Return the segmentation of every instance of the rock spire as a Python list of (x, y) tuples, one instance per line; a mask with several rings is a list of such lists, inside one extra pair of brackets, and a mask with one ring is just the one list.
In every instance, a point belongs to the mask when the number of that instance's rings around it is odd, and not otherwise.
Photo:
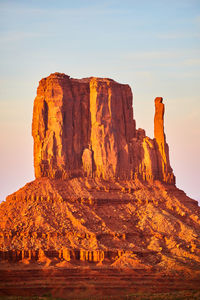
[[(189, 277), (194, 276), (193, 285), (196, 289), (200, 268), (200, 211), (197, 201), (191, 199), (175, 186), (175, 179), (169, 161), (169, 153), (164, 130), (164, 106), (162, 98), (155, 98), (154, 139), (147, 137), (143, 129), (136, 129), (133, 113), (131, 88), (127, 85), (118, 83), (110, 79), (93, 77), (79, 80), (71, 78), (65, 74), (55, 73), (40, 81), (34, 104), (32, 132), (34, 140), (34, 162), (36, 179), (7, 197), (6, 201), (0, 204), (0, 268), (4, 281), (5, 273), (10, 281), (5, 284), (10, 292), (16, 275), (23, 264), (27, 274), (35, 274), (37, 263), (45, 279), (47, 268), (44, 273), (42, 268), (50, 267), (50, 271), (63, 267), (70, 273), (75, 266), (77, 275), (81, 270), (85, 273), (86, 268), (92, 271), (92, 277), (97, 274), (98, 268), (105, 275), (104, 282), (108, 279), (107, 272), (112, 269), (118, 276), (123, 268), (125, 277), (129, 274), (138, 274), (141, 280), (153, 275), (150, 286), (155, 286), (161, 277), (161, 284), (168, 273), (174, 275), (168, 279), (177, 282), (177, 273), (184, 286), (183, 275)], [(13, 266), (13, 274), (7, 267), (19, 262), (19, 264)], [(124, 286), (124, 276), (118, 277)], [(59, 290), (54, 285), (53, 290)], [(80, 291), (76, 284), (76, 291)]]
[(170, 183), (174, 183), (174, 177), (169, 162), (169, 158), (167, 145), (165, 141), (162, 112), (159, 107), (163, 103), (156, 100), (155, 129), (155, 141), (145, 136), (145, 132), (141, 130), (136, 130), (135, 121), (133, 117), (132, 96), (131, 88), (126, 84), (120, 84), (111, 79), (94, 77), (82, 79), (74, 79), (64, 74), (55, 73), (40, 81), (34, 105), (32, 129), (32, 133), (34, 140), (34, 160), (35, 174), (36, 178), (44, 177), (55, 178), (65, 178), (85, 176), (90, 177), (96, 177), (106, 179), (129, 178), (141, 177), (146, 180), (159, 179)]
[(167, 142), (166, 144), (166, 139), (164, 131), (164, 114), (165, 108), (163, 102), (163, 98), (158, 96), (155, 100), (155, 106), (154, 127), (154, 137), (156, 142), (157, 150), (158, 156), (157, 154), (158, 164), (159, 178), (163, 179), (162, 180), (167, 182), (173, 180), (172, 168), (171, 168), (169, 160), (169, 148)]

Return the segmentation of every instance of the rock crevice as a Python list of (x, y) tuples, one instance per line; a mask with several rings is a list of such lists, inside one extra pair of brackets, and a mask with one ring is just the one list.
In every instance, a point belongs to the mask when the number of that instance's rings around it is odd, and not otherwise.
[(162, 97), (155, 98), (154, 139), (149, 138), (143, 129), (136, 129), (132, 105), (132, 92), (128, 85), (118, 83), (110, 79), (93, 77), (79, 80), (71, 78), (65, 74), (55, 73), (40, 81), (34, 105), (32, 131), (34, 142), (34, 162), (36, 179), (9, 196), (0, 206), (0, 268), (5, 268), (5, 263), (16, 263), (28, 265), (31, 271), (31, 264), (69, 268), (95, 267), (106, 270), (113, 269), (152, 270), (154, 275), (162, 274), (195, 274), (199, 279), (200, 261), (200, 211), (197, 201), (191, 199), (175, 186), (175, 178), (169, 162), (169, 151), (164, 131), (164, 106)]
[(155, 114), (154, 125), (155, 139), (153, 140), (146, 136), (144, 131), (140, 129), (136, 131), (136, 124), (133, 117), (132, 96), (131, 88), (126, 84), (120, 84), (111, 79), (94, 77), (77, 80), (70, 77), (64, 74), (55, 73), (40, 81), (34, 106), (32, 129), (32, 133), (34, 140), (34, 160), (35, 174), (36, 178), (45, 177), (62, 179), (82, 176), (97, 177), (109, 180), (119, 178), (123, 179), (136, 178), (140, 177), (145, 180), (153, 180), (157, 179), (174, 184), (175, 180), (169, 160), (169, 152), (164, 133), (164, 105), (161, 98), (155, 98)]

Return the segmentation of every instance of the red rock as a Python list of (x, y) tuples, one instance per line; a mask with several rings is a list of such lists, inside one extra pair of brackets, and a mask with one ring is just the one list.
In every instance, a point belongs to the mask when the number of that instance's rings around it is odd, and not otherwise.
[(158, 96), (155, 100), (155, 107), (154, 128), (154, 136), (156, 143), (157, 154), (158, 168), (158, 175), (159, 179), (163, 180), (163, 181), (171, 183), (175, 183), (175, 177), (174, 177), (172, 169), (170, 165), (169, 158), (169, 148), (167, 142), (166, 144), (166, 139), (164, 131), (164, 109), (163, 98)]
[(36, 179), (8, 197), (0, 206), (0, 260), (16, 262), (38, 262), (44, 266), (79, 267), (92, 263), (95, 268), (102, 268), (106, 265), (113, 268), (138, 268), (148, 270), (153, 267), (154, 272), (177, 272), (187, 274), (199, 274), (200, 266), (199, 236), (200, 232), (200, 210), (196, 202), (188, 197), (174, 185), (174, 177), (169, 161), (169, 153), (164, 132), (164, 105), (161, 98), (155, 99), (155, 139), (148, 138), (143, 129), (136, 130), (133, 117), (132, 94), (130, 87), (105, 78), (72, 79), (67, 75), (56, 73), (40, 81), (34, 105), (33, 119), (34, 163)]
[(133, 117), (132, 98), (132, 93), (130, 87), (125, 84), (120, 84), (110, 79), (92, 77), (79, 80), (70, 78), (69, 76), (63, 74), (55, 73), (40, 81), (34, 106), (32, 132), (34, 140), (34, 162), (36, 178), (42, 177), (57, 178), (67, 178), (80, 176), (101, 177), (105, 179), (142, 177), (145, 180), (150, 180), (159, 179), (170, 183), (174, 183), (174, 178), (172, 170), (169, 163), (168, 147), (165, 141), (163, 120), (164, 108), (161, 98), (156, 98), (155, 129), (155, 142), (146, 136), (144, 131), (140, 129), (136, 131)]
[(81, 165), (81, 158), (83, 149), (89, 145), (90, 129), (89, 98), (89, 79), (83, 80), (82, 81), (70, 79), (69, 76), (63, 74), (55, 73), (46, 78), (41, 80), (37, 92), (37, 96), (34, 103), (32, 130), (32, 134), (34, 139), (34, 160), (35, 174), (36, 178), (43, 176), (47, 176), (51, 178), (66, 178), (73, 174), (77, 175), (80, 171)]
[[(66, 178), (72, 176), (82, 175), (85, 168), (88, 168), (88, 161), (85, 162), (86, 156), (90, 155), (86, 149), (90, 148), (93, 154), (93, 164), (89, 163), (92, 167), (88, 174), (104, 178), (119, 177), (121, 173), (130, 173), (129, 153), (128, 149), (131, 138), (135, 136), (135, 121), (133, 120), (132, 99), (132, 95), (130, 87), (126, 85), (119, 84), (114, 81), (109, 79), (91, 78), (79, 80), (72, 79), (68, 76), (63, 74), (55, 73), (40, 81), (34, 106), (32, 132), (34, 140), (34, 158), (35, 174), (36, 178), (43, 176), (47, 176), (53, 178)], [(82, 163), (87, 165), (83, 167)]]
[(129, 151), (129, 144), (136, 133), (135, 130), (135, 121), (133, 120), (132, 97), (132, 93), (129, 86), (120, 84), (112, 80), (108, 79), (92, 78), (90, 82), (90, 102), (91, 124), (91, 144), (94, 155), (95, 170), (94, 175), (98, 177), (102, 177), (106, 179), (118, 177), (122, 175), (129, 176), (131, 169)]

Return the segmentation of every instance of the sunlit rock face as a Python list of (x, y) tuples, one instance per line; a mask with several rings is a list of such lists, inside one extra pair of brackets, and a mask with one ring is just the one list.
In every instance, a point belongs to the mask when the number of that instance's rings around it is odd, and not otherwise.
[(156, 107), (155, 120), (155, 139), (151, 139), (145, 135), (144, 131), (140, 129), (136, 130), (135, 120), (133, 118), (132, 95), (131, 88), (126, 84), (120, 84), (110, 79), (93, 77), (79, 80), (71, 78), (65, 74), (55, 73), (40, 81), (34, 105), (32, 132), (34, 140), (34, 158), (35, 174), (36, 178), (44, 177), (55, 178), (66, 178), (83, 176), (92, 177), (97, 177), (105, 179), (130, 178), (140, 177), (145, 180), (150, 180), (159, 179), (170, 183), (174, 183), (174, 176), (170, 167), (168, 147), (165, 140), (163, 120), (164, 112), (164, 106), (162, 102), (162, 98), (156, 98), (155, 103)]
[(90, 81), (90, 105), (91, 127), (91, 132), (90, 141), (93, 152), (94, 162), (94, 176), (106, 178), (129, 176), (133, 166), (131, 161), (130, 150), (131, 140), (136, 136), (135, 123), (133, 119), (132, 98), (132, 93), (129, 86), (120, 84), (112, 80), (108, 79), (92, 78)]
[(169, 154), (164, 131), (164, 106), (162, 98), (155, 98), (154, 139), (147, 137), (143, 129), (137, 129), (133, 118), (132, 93), (128, 85), (118, 83), (110, 79), (93, 77), (79, 80), (71, 78), (64, 74), (55, 73), (40, 81), (34, 105), (32, 134), (34, 139), (34, 162), (36, 179), (9, 196), (0, 206), (0, 269), (5, 267), (5, 262), (19, 262), (31, 266), (33, 261), (43, 266), (71, 268), (82, 268), (83, 264), (89, 268), (111, 268), (137, 270), (145, 270), (145, 279), (148, 271), (159, 274), (179, 274), (194, 275), (199, 277), (200, 263), (200, 211), (197, 201), (191, 199), (174, 185), (175, 180), (169, 161)]
[(164, 181), (169, 182), (173, 182), (174, 178), (170, 164), (169, 159), (169, 148), (167, 142), (166, 144), (166, 139), (164, 131), (164, 109), (163, 98), (159, 97), (158, 96), (155, 100), (155, 107), (154, 128), (154, 135), (156, 143), (157, 149), (158, 170), (159, 173), (158, 176), (160, 178)]
[(78, 175), (79, 172), (82, 167), (81, 156), (84, 148), (88, 146), (90, 138), (90, 130), (89, 93), (89, 79), (79, 81), (79, 80), (70, 79), (69, 76), (55, 73), (48, 77), (41, 80), (37, 92), (37, 96), (34, 103), (32, 130), (34, 141), (34, 160), (35, 174), (36, 178), (44, 176), (52, 178), (65, 178), (71, 175), (71, 173)]

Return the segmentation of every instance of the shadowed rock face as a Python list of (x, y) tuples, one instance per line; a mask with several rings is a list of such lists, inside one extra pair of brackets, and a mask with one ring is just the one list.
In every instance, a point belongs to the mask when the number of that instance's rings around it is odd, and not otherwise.
[[(90, 78), (80, 80), (72, 79), (67, 75), (55, 73), (40, 81), (34, 105), (33, 119), (34, 161), (36, 179), (9, 196), (0, 206), (0, 270), (11, 267), (12, 263), (18, 262), (31, 268), (32, 262), (37, 262), (41, 267), (55, 266), (69, 269), (86, 267), (103, 269), (110, 268), (136, 270), (143, 270), (145, 278), (147, 273), (166, 274), (173, 273), (199, 276), (200, 264), (200, 210), (196, 201), (189, 198), (174, 185), (174, 177), (169, 161), (169, 154), (164, 132), (164, 105), (161, 98), (155, 98), (154, 140), (147, 137), (143, 129), (136, 130), (133, 116), (131, 88), (127, 85), (120, 84), (110, 79)], [(8, 272), (6, 276), (13, 278)], [(9, 265), (5, 265), (6, 260)]]
[(33, 115), (32, 132), (34, 140), (34, 160), (35, 174), (36, 178), (44, 176), (55, 178), (67, 178), (72, 172), (78, 174), (81, 167), (81, 156), (84, 148), (88, 146), (90, 138), (89, 85), (89, 80), (84, 80), (80, 81), (71, 79), (67, 76), (63, 74), (53, 74), (47, 78), (41, 80), (37, 92), (37, 96), (35, 100)]
[(175, 183), (174, 176), (169, 161), (168, 147), (165, 141), (163, 121), (164, 110), (161, 98), (156, 98), (155, 131), (155, 140), (146, 137), (144, 131), (136, 130), (135, 121), (133, 118), (132, 97), (132, 93), (130, 87), (125, 84), (120, 84), (110, 79), (92, 77), (80, 80), (72, 79), (68, 76), (64, 74), (55, 73), (41, 80), (38, 89), (34, 105), (32, 132), (34, 140), (34, 158), (35, 174), (36, 178), (44, 177), (55, 178), (66, 178), (83, 176), (96, 177), (102, 177), (103, 179), (126, 178), (131, 178), (140, 177), (145, 180), (150, 180), (159, 179), (169, 183)]

